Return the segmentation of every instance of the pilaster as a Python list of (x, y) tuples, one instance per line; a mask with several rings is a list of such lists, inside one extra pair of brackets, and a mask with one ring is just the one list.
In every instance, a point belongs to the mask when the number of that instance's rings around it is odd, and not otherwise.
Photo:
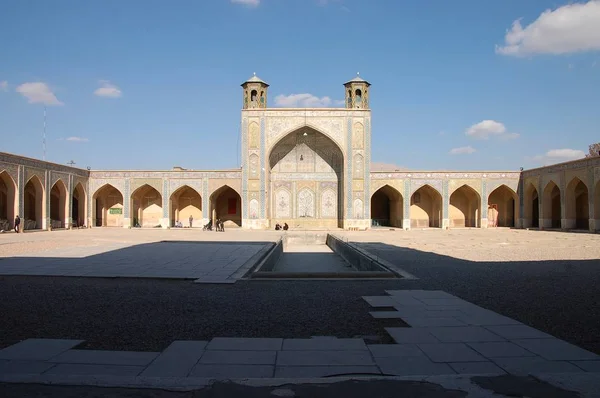
[(160, 224), (163, 229), (167, 229), (170, 227), (169, 210), (169, 202), (170, 194), (169, 190), (168, 181), (166, 178), (163, 178), (162, 185), (162, 206), (163, 216), (161, 220), (160, 219)]
[(209, 221), (210, 217), (209, 194), (209, 190), (208, 177), (203, 177), (202, 182), (202, 214), (203, 219), (202, 221), (204, 227)]
[(442, 183), (442, 226), (441, 224), (442, 229), (449, 229), (449, 179), (444, 179)]
[(524, 208), (525, 208), (525, 204), (524, 199), (525, 195), (524, 190), (524, 179), (521, 174), (519, 181), (518, 189), (517, 194), (518, 192), (519, 217), (516, 221), (517, 223), (516, 228), (526, 228), (526, 220)]
[[(24, 232), (24, 223), (25, 219), (24, 214), (24, 199), (25, 177), (25, 170), (23, 165), (18, 165), (18, 176), (16, 198), (18, 204), (17, 213), (22, 220), (22, 225), (21, 227)], [(12, 222), (15, 220), (9, 220)]]
[(409, 179), (404, 180), (403, 204), (403, 217), (402, 226), (404, 230), (411, 230), (411, 216), (410, 212), (411, 204), (411, 180)]
[(487, 182), (484, 176), (481, 182), (481, 190), (480, 219), (480, 223), (479, 228), (488, 228), (488, 203)]
[(67, 218), (65, 226), (66, 229), (71, 229), (72, 227), (72, 211), (73, 189), (73, 184), (74, 176), (71, 174), (69, 174), (67, 192), (68, 192), (66, 201), (68, 206), (67, 211)]
[(50, 229), (51, 225), (50, 216), (50, 202), (51, 196), (50, 192), (51, 188), (49, 186), (51, 179), (51, 171), (46, 170), (44, 174), (45, 178), (44, 187), (43, 203), (42, 220), (42, 230), (46, 230)]
[(565, 174), (563, 171), (560, 175), (560, 193), (561, 207), (560, 205), (561, 211), (561, 229), (566, 230), (575, 226), (575, 220), (573, 220), (573, 226), (571, 227), (569, 221), (566, 217), (566, 179)]
[(123, 206), (123, 228), (132, 228), (131, 219), (131, 203), (130, 182), (131, 182), (129, 178), (124, 179)]
[(346, 219), (352, 219), (353, 196), (352, 185), (352, 118), (347, 116), (346, 146), (345, 163), (346, 165), (344, 183), (346, 191), (346, 196), (345, 200), (346, 204)]

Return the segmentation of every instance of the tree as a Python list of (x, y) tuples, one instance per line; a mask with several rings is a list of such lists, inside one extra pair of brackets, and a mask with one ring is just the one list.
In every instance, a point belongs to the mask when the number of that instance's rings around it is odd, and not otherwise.
[(600, 142), (592, 144), (589, 145), (589, 153), (585, 156), (589, 158), (592, 157), (600, 157)]

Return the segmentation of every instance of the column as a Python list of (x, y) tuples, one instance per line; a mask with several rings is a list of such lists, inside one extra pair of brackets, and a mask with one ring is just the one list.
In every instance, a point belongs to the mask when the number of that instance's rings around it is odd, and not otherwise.
[(403, 215), (402, 226), (404, 230), (410, 230), (411, 228), (410, 201), (411, 203), (411, 180), (407, 178), (404, 182), (403, 203)]
[(132, 225), (131, 220), (132, 220), (131, 213), (131, 208), (130, 185), (130, 179), (128, 178), (124, 180), (123, 199), (123, 228), (131, 228)]
[(442, 226), (441, 224), (442, 229), (449, 229), (449, 182), (446, 178), (442, 183)]

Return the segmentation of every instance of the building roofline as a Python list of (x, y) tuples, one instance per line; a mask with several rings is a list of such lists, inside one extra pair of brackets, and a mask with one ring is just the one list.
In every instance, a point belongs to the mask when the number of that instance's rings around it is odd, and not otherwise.
[(175, 172), (179, 173), (184, 172), (238, 172), (242, 170), (240, 167), (236, 169), (220, 169), (216, 170), (188, 169), (175, 170), (171, 169), (166, 170), (148, 169), (130, 169), (126, 170), (122, 169), (116, 170), (118, 169), (91, 169), (89, 173), (98, 172), (113, 172), (117, 173), (122, 172), (146, 172), (150, 173), (154, 172), (156, 173)]
[(557, 166), (571, 164), (575, 163), (580, 162), (588, 161), (599, 157), (583, 157), (585, 158), (576, 159), (563, 162), (550, 164), (529, 169), (525, 169), (522, 171), (527, 172), (534, 171)]

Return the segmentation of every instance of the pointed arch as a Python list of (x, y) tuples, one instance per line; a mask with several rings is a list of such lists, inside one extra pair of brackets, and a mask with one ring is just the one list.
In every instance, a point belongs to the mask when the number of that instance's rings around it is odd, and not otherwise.
[(594, 209), (595, 229), (596, 231), (600, 231), (600, 180), (596, 182), (594, 189)]
[(57, 229), (66, 228), (68, 225), (69, 204), (68, 197), (68, 191), (67, 186), (62, 179), (58, 178), (50, 190), (50, 221), (52, 229)]
[(241, 206), (241, 197), (239, 193), (229, 185), (225, 184), (216, 189), (209, 197), (210, 209), (210, 215), (214, 224), (218, 218), (223, 222), (226, 227), (242, 227)]
[(450, 227), (480, 227), (481, 213), (481, 199), (479, 193), (473, 188), (467, 184), (463, 184), (455, 190), (452, 193), (449, 198), (449, 205), (448, 214)]
[(170, 219), (170, 225), (175, 227), (177, 222), (181, 222), (184, 227), (203, 227), (203, 220), (202, 197), (198, 191), (188, 185), (183, 185), (172, 193), (169, 199)]
[(524, 190), (524, 213), (523, 217), (524, 221), (524, 228), (539, 228), (540, 218), (540, 211), (539, 213), (540, 201), (539, 194), (536, 187), (533, 183), (529, 182), (526, 186)]
[(428, 184), (425, 184), (415, 190), (410, 199), (410, 208), (411, 228), (441, 227), (442, 213), (442, 196), (438, 190)]
[(87, 197), (86, 193), (85, 188), (81, 182), (78, 182), (75, 186), (72, 193), (71, 208), (71, 214), (73, 227), (77, 228), (85, 226), (86, 222), (87, 206)]
[(401, 228), (403, 220), (403, 214), (404, 200), (402, 194), (395, 188), (387, 184), (385, 184), (373, 193), (371, 197), (371, 213), (370, 217), (373, 226), (389, 226)]
[(32, 229), (40, 229), (44, 228), (43, 220), (46, 215), (44, 206), (46, 193), (43, 185), (40, 179), (37, 175), (32, 175), (28, 180), (23, 189), (24, 201), (23, 200), (24, 206), (23, 216), (24, 220), (23, 224), (23, 228), (27, 230)]
[(515, 222), (518, 218), (518, 197), (515, 191), (506, 185), (502, 184), (494, 189), (488, 196), (488, 207), (487, 211), (488, 227), (515, 227)]
[(565, 198), (565, 217), (567, 225), (566, 228), (573, 229), (589, 230), (589, 191), (586, 183), (577, 177), (573, 177), (566, 187)]
[(110, 183), (106, 183), (99, 188), (93, 193), (92, 200), (92, 217), (93, 215), (92, 225), (99, 227), (123, 227), (124, 217), (124, 197), (121, 191)]
[(273, 217), (276, 220), (287, 220), (293, 218), (292, 213), (293, 205), (292, 194), (290, 190), (284, 187), (279, 187), (274, 194), (274, 203), (273, 207), (274, 211)]
[(551, 179), (546, 185), (543, 191), (542, 200), (542, 206), (543, 212), (542, 216), (544, 228), (561, 228), (562, 208), (560, 187), (553, 181)]
[(153, 186), (149, 184), (143, 184), (133, 191), (130, 198), (131, 202), (130, 208), (132, 211), (131, 215), (132, 219), (132, 225), (135, 227), (149, 227), (151, 228), (161, 226), (161, 220), (163, 217), (162, 193)]
[(5, 231), (14, 228), (14, 220), (18, 212), (17, 190), (17, 186), (14, 180), (8, 172), (3, 169), (0, 173), (0, 229)]

